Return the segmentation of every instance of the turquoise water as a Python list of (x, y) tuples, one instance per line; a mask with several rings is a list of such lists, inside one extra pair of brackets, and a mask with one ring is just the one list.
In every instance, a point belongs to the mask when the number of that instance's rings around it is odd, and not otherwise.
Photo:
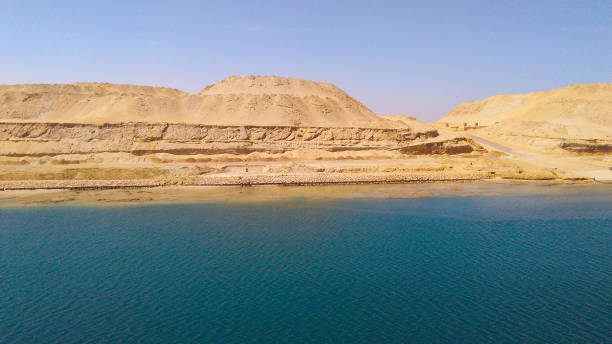
[(253, 342), (394, 343), (441, 342), (502, 343), (595, 343), (610, 342), (612, 335), (612, 193), (556, 195), (337, 201), (296, 201), (243, 204), (214, 203), (120, 207), (47, 207), (0, 210), (0, 343), (97, 343), (112, 342), (171, 343), (246, 343)]

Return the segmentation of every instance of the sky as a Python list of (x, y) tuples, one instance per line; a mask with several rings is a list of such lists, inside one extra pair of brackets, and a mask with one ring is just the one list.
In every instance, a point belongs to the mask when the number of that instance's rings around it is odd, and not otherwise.
[(377, 113), (412, 116), (425, 121), (437, 120), (461, 102), (499, 94), (520, 93), (557, 88), (578, 83), (612, 82), (612, 1), (536, 1), (255, 1), (58, 1), (0, 0), (0, 84), (35, 83), (61, 83), (88, 81), (164, 86), (193, 93), (230, 75), (278, 75), (334, 83)]

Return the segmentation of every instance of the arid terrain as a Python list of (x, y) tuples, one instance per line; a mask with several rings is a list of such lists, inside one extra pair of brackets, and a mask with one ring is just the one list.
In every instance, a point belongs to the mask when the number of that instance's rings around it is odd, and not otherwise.
[(459, 105), (437, 123), (422, 123), (413, 118), (377, 115), (334, 85), (292, 78), (252, 76), (244, 77), (233, 76), (193, 94), (169, 88), (93, 83), (0, 86), (0, 189), (11, 190), (144, 187), (178, 185), (332, 184), (337, 183), (392, 183), (422, 181), (507, 180), (552, 180), (566, 182), (594, 182), (612, 180), (612, 84), (577, 85), (553, 91), (511, 96), (499, 96)]
[(612, 83), (575, 85), (553, 90), (526, 94), (493, 96), (486, 99), (468, 102), (459, 105), (439, 121), (437, 127), (445, 131), (460, 132), (491, 149), (497, 149), (514, 156), (519, 160), (532, 162), (538, 166), (551, 169), (557, 174), (595, 179), (603, 181), (612, 180), (612, 123)]

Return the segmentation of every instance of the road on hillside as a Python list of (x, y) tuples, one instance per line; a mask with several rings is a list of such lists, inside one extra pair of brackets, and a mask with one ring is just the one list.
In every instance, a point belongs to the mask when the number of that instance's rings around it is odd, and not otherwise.
[(529, 159), (528, 162), (542, 167), (556, 170), (559, 169), (572, 172), (577, 175), (592, 178), (597, 181), (604, 182), (612, 182), (612, 167), (603, 166), (582, 160), (578, 157), (573, 158), (563, 157), (558, 157), (550, 155), (533, 153), (526, 153), (518, 152), (509, 147), (499, 143), (483, 138), (479, 136), (464, 132), (465, 135), (479, 143), (520, 158)]
[(470, 138), (477, 142), (491, 147), (503, 152), (525, 158), (529, 157), (529, 155), (525, 153), (516, 152), (511, 148), (507, 146), (501, 144), (469, 133), (462, 133), (464, 134)]

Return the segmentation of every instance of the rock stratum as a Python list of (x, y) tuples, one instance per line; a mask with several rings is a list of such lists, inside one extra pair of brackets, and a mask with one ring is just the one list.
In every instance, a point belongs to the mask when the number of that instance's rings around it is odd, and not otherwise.
[(397, 162), (427, 156), (437, 160), (460, 155), (481, 156), (485, 150), (468, 137), (440, 132), (433, 126), (418, 122), (400, 121), (377, 115), (333, 84), (290, 78), (254, 76), (241, 77), (233, 76), (206, 87), (196, 95), (169, 88), (98, 83), (0, 86), (0, 188), (143, 186), (177, 184), (193, 185), (287, 183), (383, 182), (414, 180), (475, 179), (487, 174), (483, 171), (459, 171), (439, 166), (432, 160), (429, 167), (420, 162), (403, 164)]
[(222, 126), (164, 123), (130, 123), (111, 124), (35, 123), (0, 123), (0, 142), (4, 143), (0, 148), (0, 154), (7, 156), (51, 156), (61, 154), (115, 153), (121, 152), (139, 155), (158, 153), (167, 153), (181, 155), (208, 154), (219, 154), (223, 153), (241, 155), (255, 152), (276, 153), (283, 153), (294, 150), (305, 149), (325, 150), (331, 152), (377, 150), (394, 151), (417, 154), (450, 154), (469, 153), (475, 150), (469, 139), (462, 138), (431, 140), (439, 136), (436, 130), (415, 132), (408, 128), (400, 129), (346, 128), (259, 126)]

